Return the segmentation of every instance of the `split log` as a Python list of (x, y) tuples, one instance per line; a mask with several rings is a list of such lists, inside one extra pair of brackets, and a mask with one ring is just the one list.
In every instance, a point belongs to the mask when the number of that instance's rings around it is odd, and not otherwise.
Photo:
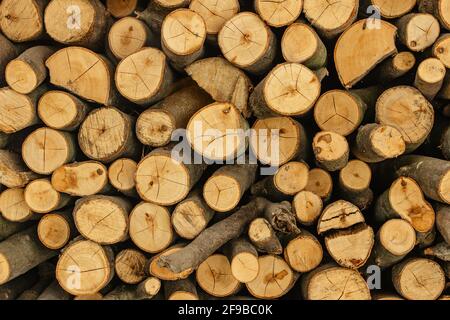
[(433, 107), (421, 93), (415, 88), (407, 86), (398, 86), (385, 90), (378, 99), (376, 106), (376, 120), (379, 124), (391, 126), (400, 131), (406, 144), (406, 153), (411, 152), (418, 148), (425, 140), (431, 131), (434, 121), (434, 114)]
[(108, 196), (94, 195), (84, 197), (76, 201), (73, 211), (73, 216), (77, 229), (84, 238), (91, 240), (103, 245), (113, 244), (124, 241), (128, 238), (128, 224), (129, 220), (128, 215), (131, 210), (132, 206), (130, 202), (124, 198)]
[(435, 220), (435, 213), (432, 207), (424, 198), (422, 191), (417, 183), (413, 179), (405, 177), (400, 177), (392, 183), (391, 187), (387, 190), (377, 199), (374, 210), (375, 221), (383, 222), (389, 219), (396, 218), (401, 218), (411, 223), (415, 230), (419, 232), (428, 232), (433, 228)]
[(321, 197), (313, 192), (304, 190), (298, 193), (294, 198), (292, 204), (293, 212), (294, 212), (299, 223), (306, 226), (310, 226), (314, 224), (317, 220), (322, 212), (323, 204)]
[(37, 268), (39, 278), (35, 284), (31, 287), (29, 287), (18, 296), (16, 300), (25, 300), (29, 301), (32, 300), (36, 300), (42, 293), (50, 284), (54, 278), (55, 266), (50, 263), (41, 263)]
[(226, 249), (227, 256), (230, 262), (231, 273), (233, 277), (237, 280), (242, 283), (247, 283), (254, 280), (257, 275), (259, 270), (258, 253), (255, 247), (244, 237), (241, 237), (230, 241), (227, 245)]
[(143, 21), (133, 17), (124, 17), (113, 24), (110, 29), (108, 35), (108, 49), (116, 60), (121, 60), (139, 51), (145, 47), (153, 46), (157, 47), (157, 38)]
[(278, 2), (276, 1), (258, 0), (254, 1), (255, 10), (260, 16), (269, 26), (276, 27), (280, 27), (287, 26), (291, 24), (296, 21), (302, 12), (303, 6), (303, 0), (286, 0)]
[(297, 63), (302, 64), (310, 69), (315, 70), (326, 67), (327, 61), (327, 49), (322, 41), (313, 28), (309, 25), (305, 23), (293, 23), (284, 32), (281, 42), (282, 55), (287, 62)]
[(5, 83), (5, 70), (8, 63), (19, 55), (19, 48), (5, 37), (1, 34), (0, 35), (0, 45), (2, 49), (0, 53), (0, 84), (2, 88)]
[(310, 169), (308, 177), (308, 182), (305, 188), (305, 190), (313, 193), (319, 196), (323, 201), (323, 202), (327, 202), (331, 197), (333, 190), (333, 181), (331, 175), (326, 171), (320, 168), (315, 168), (311, 170)]
[(192, 0), (189, 6), (189, 9), (199, 14), (203, 19), (205, 23), (206, 27), (207, 39), (211, 41), (217, 41), (217, 36), (219, 32), (222, 28), (226, 21), (227, 21), (236, 15), (240, 10), (240, 5), (239, 0), (224, 0), (220, 1), (208, 0)]
[(40, 119), (49, 127), (57, 130), (70, 131), (74, 131), (78, 128), (90, 109), (85, 102), (66, 92), (55, 90), (51, 90), (43, 94), (40, 98), (37, 107), (37, 111)]
[(22, 187), (26, 186), (29, 182), (39, 177), (39, 175), (29, 170), (23, 162), (20, 156), (17, 154), (7, 150), (0, 150), (0, 183), (5, 186), (9, 188), (13, 188)]
[(43, 83), (47, 76), (47, 70), (44, 63), (54, 52), (53, 48), (45, 46), (36, 46), (26, 50), (17, 57), (8, 63), (5, 70), (5, 79), (9, 86), (18, 93), (28, 94), (35, 90), (40, 85)]
[(415, 79), (414, 86), (421, 91), (424, 96), (431, 101), (433, 100), (440, 90), (441, 90), (446, 72), (446, 69), (444, 65), (439, 59), (435, 58), (428, 58), (420, 63), (417, 70)]
[(46, 31), (53, 40), (66, 45), (74, 45), (91, 48), (101, 48), (104, 37), (110, 24), (110, 16), (103, 4), (98, 0), (92, 0), (88, 1), (82, 0), (51, 0), (45, 10), (45, 14), (44, 19)]
[(24, 199), (29, 208), (34, 212), (39, 213), (48, 213), (62, 208), (66, 206), (71, 200), (71, 199), (68, 195), (59, 193), (52, 185), (49, 179), (43, 178), (45, 179), (37, 179), (29, 183), (24, 190)]
[(328, 205), (322, 212), (318, 220), (317, 228), (317, 232), (319, 235), (330, 231), (337, 230), (341, 230), (349, 228), (365, 221), (364, 217), (358, 207), (349, 202), (343, 200), (339, 200)]
[[(175, 152), (172, 145), (168, 147), (160, 148), (155, 149), (139, 162), (135, 175), (136, 187), (137, 192), (143, 200), (166, 206), (173, 205), (184, 199), (195, 184), (200, 178), (206, 168), (205, 164), (195, 164), (183, 162), (177, 159), (178, 153)], [(159, 169), (164, 167), (164, 171)]]
[(111, 248), (106, 246), (102, 246), (90, 240), (79, 240), (67, 245), (59, 258), (56, 268), (56, 278), (60, 286), (67, 292), (74, 295), (78, 295), (93, 294), (98, 292), (106, 286), (112, 280), (114, 273), (114, 256)]
[[(236, 106), (246, 119), (249, 117), (251, 112), (247, 106), (249, 94), (253, 89), (251, 81), (244, 72), (233, 65), (222, 57), (212, 57), (196, 61), (188, 66), (185, 70), (188, 75), (204, 90), (216, 101), (224, 103), (228, 102)], [(199, 3), (205, 0), (195, 0), (191, 3)], [(219, 4), (223, 2), (223, 1), (217, 3)]]
[[(383, 20), (378, 20), (375, 22), (380, 24), (375, 27), (367, 26), (372, 22), (368, 19), (358, 21), (345, 31), (339, 38), (335, 48), (334, 55), (335, 63), (338, 75), (343, 86), (348, 89), (352, 87), (362, 79), (381, 62), (388, 57), (396, 53), (395, 39), (397, 30), (395, 26)], [(357, 2), (349, 0), (346, 2)], [(332, 10), (332, 5), (328, 11)]]
[(240, 282), (233, 276), (229, 260), (225, 255), (219, 254), (213, 254), (200, 264), (196, 272), (196, 277), (197, 283), (204, 291), (213, 296), (218, 297), (224, 297), (234, 295), (240, 288)]
[(294, 273), (284, 259), (278, 256), (272, 255), (266, 255), (258, 258), (259, 264), (259, 271), (257, 277), (252, 281), (246, 284), (246, 286), (251, 295), (257, 298), (264, 299), (276, 299), (286, 294), (294, 285), (298, 278), (298, 274)]
[(58, 300), (70, 300), (72, 299), (72, 295), (67, 292), (60, 286), (56, 280), (55, 280), (40, 294), (36, 300), (49, 300), (53, 301)]
[(440, 30), (439, 22), (433, 15), (424, 13), (411, 13), (400, 18), (397, 22), (399, 40), (412, 51), (417, 52), (423, 51), (433, 45), (439, 36)]
[(315, 269), (301, 278), (301, 289), (304, 299), (309, 300), (371, 300), (371, 296), (370, 291), (366, 282), (359, 272), (355, 270), (339, 267), (333, 264), (327, 264)]
[(419, 5), (418, 10), (421, 12), (425, 12), (434, 15), (440, 22), (443, 28), (450, 30), (450, 15), (449, 11), (450, 7), (450, 2), (447, 0), (418, 0)]
[(255, 183), (251, 187), (251, 194), (255, 196), (259, 196), (278, 201), (286, 200), (304, 190), (308, 182), (309, 172), (309, 168), (307, 164), (302, 162), (292, 161), (283, 165), (276, 171), (274, 175), (269, 176)]
[(202, 232), (214, 215), (214, 211), (209, 207), (203, 198), (200, 189), (192, 191), (186, 198), (186, 199), (177, 204), (172, 213), (171, 218), (171, 222), (176, 233), (182, 238), (192, 240)]
[(218, 35), (218, 42), (221, 50), (225, 58), (233, 64), (238, 67), (253, 74), (259, 75), (264, 73), (269, 70), (275, 58), (276, 52), (276, 37), (267, 25), (263, 22), (259, 16), (251, 12), (241, 12), (233, 17), (224, 24)]
[(66, 89), (87, 100), (99, 103), (105, 105), (115, 105), (118, 101), (118, 94), (115, 89), (113, 81), (114, 72), (111, 63), (104, 57), (84, 47), (67, 47), (56, 51), (46, 62), (46, 66), (49, 70), (50, 82), (55, 85)]
[(379, 66), (378, 71), (378, 80), (381, 82), (391, 81), (403, 76), (413, 69), (416, 63), (416, 58), (411, 52), (407, 51), (403, 51), (398, 53), (382, 62)]
[(403, 154), (407, 148), (401, 132), (391, 125), (367, 124), (358, 128), (358, 132), (354, 143), (352, 147), (352, 153), (359, 159), (368, 163), (374, 163), (381, 162), (387, 159), (395, 158)]
[(189, 279), (181, 279), (183, 280), (169, 281), (164, 284), (165, 296), (167, 300), (199, 300), (199, 298), (195, 284)]
[(57, 251), (50, 250), (42, 245), (38, 239), (35, 226), (27, 229), (12, 236), (0, 243), (0, 261), (2, 266), (0, 269), (0, 284), (3, 284), (27, 272), (43, 262), (57, 255)]
[(82, 162), (77, 162), (64, 165), (55, 170), (52, 175), (51, 180), (52, 186), (59, 192), (65, 193), (74, 196), (86, 196), (103, 193), (109, 190), (107, 171), (106, 167), (102, 163), (95, 161), (84, 161)]
[(446, 262), (450, 262), (450, 245), (449, 245), (445, 242), (441, 242), (431, 247), (426, 248), (423, 252), (424, 252), (424, 254), (428, 256), (433, 257)]
[(369, 8), (369, 6), (376, 6), (377, 10), (381, 16), (386, 19), (393, 19), (398, 18), (405, 15), (411, 11), (412, 11), (416, 4), (416, 0), (405, 0), (401, 1), (393, 0), (362, 0), (362, 6), (361, 11), (365, 14), (374, 14), (375, 12), (373, 8)]
[(9, 134), (14, 133), (38, 123), (39, 121), (36, 112), (36, 107), (38, 99), (45, 89), (43, 86), (39, 88), (29, 95), (24, 95), (16, 92), (8, 87), (0, 88), (0, 130), (5, 133)]
[(81, 149), (84, 154), (91, 159), (109, 163), (120, 157), (132, 157), (138, 153), (138, 143), (133, 131), (135, 119), (131, 116), (122, 112), (114, 107), (102, 107), (93, 110), (85, 119), (81, 125), (78, 134), (78, 142)]
[(147, 259), (144, 254), (137, 250), (133, 249), (124, 249), (117, 254), (115, 258), (115, 273), (121, 281), (127, 284), (137, 284), (143, 281), (146, 277), (146, 267)]
[(3, 34), (11, 40), (15, 42), (22, 42), (36, 40), (40, 38), (45, 34), (44, 25), (44, 9), (47, 4), (47, 0), (26, 0), (22, 1), (12, 0), (4, 0), (0, 6), (0, 27)]
[(176, 69), (182, 71), (186, 66), (199, 59), (204, 55), (204, 45), (206, 38), (207, 31), (205, 22), (200, 14), (188, 9), (178, 9), (171, 12), (164, 18), (161, 28), (161, 45), (164, 52), (171, 62), (172, 66)]
[[(22, 223), (16, 222), (12, 222), (8, 220), (1, 215), (0, 216), (0, 241), (2, 241), (7, 238), (25, 229), (30, 226), (30, 224), (21, 222)], [(1, 195), (0, 198), (1, 200)], [(1, 211), (1, 206), (0, 209)]]
[(170, 213), (167, 208), (150, 203), (145, 202), (141, 202), (134, 208), (130, 214), (129, 233), (132, 240), (141, 250), (151, 253), (157, 253), (162, 251), (168, 247), (172, 242), (174, 237), (170, 218)]
[(331, 5), (325, 0), (304, 0), (304, 12), (305, 16), (310, 23), (314, 27), (326, 38), (334, 38), (345, 30), (356, 20), (359, 7), (359, 1), (353, 0), (346, 0), (336, 3), (336, 5)]
[(354, 204), (362, 210), (365, 210), (369, 208), (373, 200), (373, 193), (370, 187), (372, 177), (372, 173), (370, 167), (366, 163), (359, 160), (352, 160), (339, 172), (339, 185), (341, 198)]
[(123, 0), (119, 1), (115, 0), (106, 0), (106, 8), (111, 15), (116, 18), (121, 18), (129, 16), (135, 12), (135, 11), (138, 6), (138, 0)]
[(147, 7), (144, 11), (136, 12), (138, 18), (146, 22), (146, 24), (150, 26), (152, 30), (156, 32), (160, 32), (164, 18), (171, 12), (179, 8), (187, 7), (191, 0), (156, 0), (154, 1), (150, 1)]
[(315, 135), (313, 142), (313, 149), (315, 156), (317, 164), (330, 172), (339, 170), (343, 168), (347, 165), (349, 157), (349, 146), (346, 138), (334, 132), (322, 131)]
[(437, 205), (436, 212), (436, 226), (439, 232), (444, 239), (449, 245), (450, 243), (450, 206), (441, 205)]
[(283, 250), (281, 243), (276, 234), (271, 224), (264, 218), (255, 218), (250, 224), (248, 230), (248, 236), (251, 242), (259, 251), (264, 252), (270, 254), (281, 254)]
[(450, 204), (450, 161), (443, 160), (424, 156), (412, 155), (403, 156), (395, 160), (391, 167), (394, 171), (397, 177), (405, 176), (414, 179), (419, 185), (423, 192), (427, 197), (440, 202)]
[[(343, 136), (348, 136), (358, 128), (364, 119), (365, 113), (368, 108), (367, 104), (359, 97), (349, 91), (339, 90), (330, 90), (320, 96), (315, 105), (314, 110), (314, 120), (322, 131), (329, 131), (337, 133)], [(330, 109), (330, 105), (334, 106)]]
[(137, 164), (134, 160), (127, 158), (121, 158), (116, 160), (109, 166), (108, 171), (108, 177), (109, 181), (113, 187), (125, 195), (131, 197), (138, 197), (135, 187), (135, 175), (137, 168)]
[(213, 102), (207, 93), (197, 86), (188, 86), (170, 95), (163, 100), (141, 113), (136, 122), (136, 134), (141, 143), (154, 147), (160, 147), (169, 144), (172, 140), (177, 129), (186, 128), (190, 118), (201, 108)]
[(311, 271), (319, 266), (322, 260), (323, 256), (323, 251), (322, 247), (320, 243), (314, 235), (310, 233), (305, 230), (301, 230), (301, 232), (288, 241), (284, 249), (284, 259), (294, 271), (303, 273)]
[(59, 131), (49, 128), (44, 127), (33, 131), (25, 140), (22, 145), (22, 157), (27, 166), (36, 173), (49, 175), (59, 167), (74, 160), (75, 156), (76, 145), (73, 136), (67, 132)]
[(173, 80), (174, 76), (162, 51), (155, 48), (144, 48), (130, 55), (122, 60), (118, 65), (115, 72), (115, 82), (118, 90), (122, 96), (131, 101), (140, 105), (148, 105), (160, 100), (170, 94), (173, 89)]
[(37, 270), (33, 269), (26, 273), (12, 280), (7, 283), (0, 286), (0, 301), (11, 300), (16, 300), (20, 294), (30, 287), (35, 284), (38, 279)]
[(441, 267), (435, 262), (431, 260), (420, 258), (411, 258), (393, 267), (392, 274), (392, 280), (396, 290), (403, 298), (410, 300), (436, 300), (442, 293), (445, 288), (445, 274)]
[(65, 211), (67, 212), (52, 213), (44, 215), (39, 221), (37, 230), (39, 239), (44, 246), (50, 249), (57, 250), (62, 248), (73, 238), (78, 234), (70, 211)]
[(24, 188), (10, 188), (2, 192), (0, 196), (0, 211), (5, 219), (12, 222), (24, 222), (36, 218), (35, 214), (32, 211), (28, 206), (25, 201), (24, 192)]
[(446, 68), (450, 68), (450, 55), (449, 57), (450, 49), (450, 34), (444, 34), (439, 38), (437, 39), (432, 48), (432, 55), (437, 58), (444, 64)]
[(261, 118), (280, 115), (289, 116), (298, 116), (303, 115), (309, 111), (314, 105), (315, 101), (319, 98), (321, 89), (320, 81), (315, 73), (303, 65), (296, 63), (284, 63), (278, 65), (270, 71), (268, 75), (257, 85), (250, 96), (249, 103), (253, 113), (256, 117)]
[(250, 148), (253, 153), (261, 163), (276, 167), (281, 166), (290, 161), (301, 160), (305, 159), (309, 148), (306, 133), (304, 127), (297, 121), (290, 117), (268, 117), (270, 118), (259, 119), (254, 123), (250, 134)]
[(212, 174), (205, 183), (203, 187), (203, 197), (205, 201), (214, 211), (223, 213), (228, 212), (236, 208), (245, 192), (251, 187), (254, 182), (258, 166), (254, 164), (236, 164), (234, 165), (225, 165), (221, 167)]
[(208, 160), (222, 161), (230, 159), (234, 159), (239, 156), (247, 149), (248, 141), (246, 134), (248, 128), (248, 124), (237, 108), (233, 105), (229, 103), (214, 103), (204, 107), (195, 113), (190, 119), (187, 125), (187, 139), (193, 150)]
[(180, 244), (177, 244), (165, 250), (151, 259), (149, 265), (149, 273), (154, 276), (162, 280), (167, 280), (169, 283), (176, 280), (186, 279), (194, 272), (194, 268), (188, 268), (179, 272), (172, 272), (169, 268), (164, 266), (160, 266), (160, 261), (162, 257), (168, 256), (179, 251), (183, 249), (184, 245)]

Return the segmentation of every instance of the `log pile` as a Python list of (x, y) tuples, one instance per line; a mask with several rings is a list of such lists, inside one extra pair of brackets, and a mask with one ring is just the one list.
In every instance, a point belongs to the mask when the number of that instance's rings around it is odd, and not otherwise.
[(0, 10), (0, 300), (141, 300), (145, 299), (190, 300), (223, 298), (368, 300), (395, 299), (423, 300), (448, 298), (450, 258), (450, 0), (342, 0), (331, 4), (326, 0), (149, 0), (2, 0)]

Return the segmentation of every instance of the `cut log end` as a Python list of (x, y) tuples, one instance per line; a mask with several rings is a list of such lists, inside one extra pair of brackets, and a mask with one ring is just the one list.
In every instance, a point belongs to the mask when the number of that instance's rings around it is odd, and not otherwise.
[(0, 27), (3, 33), (12, 41), (19, 42), (29, 41), (38, 39), (44, 31), (44, 23), (43, 19), (44, 3), (43, 1), (33, 0), (18, 1), (12, 0), (2, 1), (0, 8), (2, 13), (0, 17)]
[(118, 159), (111, 164), (108, 169), (108, 177), (111, 184), (114, 187), (118, 190), (126, 194), (129, 194), (135, 190), (135, 180), (134, 180), (137, 167), (137, 163), (133, 160), (128, 158), (122, 158)]
[(362, 191), (368, 188), (370, 185), (372, 177), (372, 173), (370, 168), (365, 162), (358, 160), (352, 160), (341, 170), (339, 175), (340, 183), (348, 189), (355, 191)]
[(386, 222), (380, 229), (379, 234), (379, 239), (384, 249), (385, 249), (393, 255), (398, 256), (404, 256), (412, 250), (416, 244), (416, 233), (413, 227), (407, 222), (403, 220), (399, 219), (391, 219)]
[(206, 31), (208, 35), (217, 35), (226, 21), (230, 19), (238, 13), (240, 9), (240, 5), (238, 0), (225, 0), (218, 2), (211, 0), (192, 0), (189, 9), (197, 13), (202, 17), (205, 22), (206, 26)]
[(284, 257), (286, 261), (294, 271), (303, 273), (308, 272), (318, 267), (322, 261), (323, 255), (323, 250), (321, 245), (317, 239), (312, 235), (305, 232), (301, 232), (300, 234), (290, 241), (286, 246), (284, 250)]
[(39, 213), (47, 213), (51, 211), (56, 210), (62, 207), (67, 204), (70, 199), (66, 196), (62, 195), (56, 190), (54, 188), (51, 183), (48, 179), (38, 179), (29, 183), (26, 187), (24, 191), (24, 195), (25, 201), (32, 211)]
[(387, 19), (392, 19), (400, 17), (408, 13), (414, 8), (416, 4), (416, 0), (406, 0), (402, 1), (390, 0), (387, 1), (383, 0), (371, 0), (370, 2), (375, 6), (379, 8), (381, 16)]
[(301, 191), (304, 190), (307, 185), (309, 176), (309, 169), (308, 165), (302, 162), (292, 161), (283, 165), (276, 173), (273, 180), (275, 186), (278, 190), (284, 194), (292, 196), (295, 195)]
[(0, 130), (5, 133), (13, 133), (19, 131), (36, 123), (37, 123), (37, 119), (35, 107), (35, 103), (29, 96), (18, 93), (10, 88), (0, 88), (0, 112), (5, 116), (0, 118)]
[(119, 0), (121, 1), (113, 0), (107, 0), (106, 3), (106, 7), (108, 11), (113, 17), (117, 18), (121, 18), (126, 17), (132, 14), (135, 10), (138, 4), (138, 0)]
[(358, 224), (364, 222), (364, 217), (358, 207), (349, 202), (343, 200), (339, 200), (325, 207), (319, 219), (317, 226), (317, 230), (318, 234), (322, 234), (328, 231), (333, 230), (340, 230), (345, 229)]
[(0, 198), (0, 210), (4, 218), (10, 221), (15, 222), (22, 222), (32, 219), (33, 213), (29, 206), (25, 203), (24, 189), (20, 188), (10, 188), (12, 189), (7, 189), (1, 193)]
[[(144, 254), (139, 251), (132, 249), (125, 249), (120, 251), (115, 258), (115, 270), (116, 274), (124, 283), (131, 284), (138, 284), (146, 278), (146, 270), (145, 270), (147, 259)], [(150, 281), (151, 282), (145, 282), (145, 288), (147, 285), (151, 292), (154, 285), (154, 282)]]
[(439, 22), (433, 15), (425, 13), (412, 13), (401, 17), (397, 23), (399, 27), (399, 35), (400, 39), (411, 51), (418, 52), (424, 51), (424, 50), (433, 45), (439, 36), (440, 32), (440, 27)]
[(333, 132), (320, 132), (314, 137), (313, 144), (313, 148), (316, 159), (318, 163), (326, 169), (330, 171), (336, 171), (341, 169), (347, 164), (349, 155), (349, 146), (345, 137)]
[(55, 250), (63, 248), (68, 242), (72, 236), (71, 232), (71, 228), (66, 218), (58, 214), (52, 214), (47, 214), (40, 219), (37, 230), (39, 239), (42, 243), (44, 245), (48, 248)]
[(303, 0), (287, 0), (279, 2), (268, 1), (262, 0), (255, 0), (255, 10), (268, 25), (274, 27), (281, 27), (289, 25), (295, 21), (300, 15), (302, 11), (303, 5)]
[(324, 200), (328, 200), (332, 193), (333, 189), (333, 181), (331, 175), (326, 171), (320, 168), (315, 168), (310, 171), (308, 177), (308, 182), (305, 188), (306, 191), (309, 191), (317, 195)]
[(442, 87), (443, 82), (446, 74), (446, 67), (439, 59), (435, 58), (428, 58), (420, 63), (419, 67), (418, 67), (414, 84), (424, 95), (426, 97), (431, 101), (436, 96)]
[(450, 59), (449, 55), (450, 49), (450, 35), (446, 34), (445, 34), (438, 39), (433, 46), (432, 50), (433, 56), (437, 58), (444, 64), (446, 68), (450, 68)]
[(298, 222), (304, 225), (308, 226), (312, 225), (316, 222), (322, 211), (323, 205), (322, 200), (320, 196), (312, 192), (308, 191), (300, 191), (294, 198), (292, 206)]

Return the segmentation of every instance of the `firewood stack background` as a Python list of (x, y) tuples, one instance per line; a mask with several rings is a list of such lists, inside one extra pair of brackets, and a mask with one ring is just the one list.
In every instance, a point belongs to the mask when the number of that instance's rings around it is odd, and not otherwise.
[[(450, 0), (148, 0), (1, 0), (0, 7), (0, 299), (95, 299), (118, 300), (151, 299), (449, 299), (450, 246)], [(180, 146), (184, 146), (182, 159), (173, 157)], [(249, 135), (237, 134), (249, 129)]]

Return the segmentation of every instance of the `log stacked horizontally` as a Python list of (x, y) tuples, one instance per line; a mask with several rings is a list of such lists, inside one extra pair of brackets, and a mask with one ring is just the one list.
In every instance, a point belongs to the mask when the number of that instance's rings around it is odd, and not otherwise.
[[(366, 300), (397, 299), (420, 300), (445, 299), (450, 294), (450, 0), (303, 0), (255, 1), (223, 0), (4, 0), (0, 2), (0, 300), (159, 300), (190, 300), (224, 298)], [(373, 285), (373, 278), (383, 280), (381, 288)]]

